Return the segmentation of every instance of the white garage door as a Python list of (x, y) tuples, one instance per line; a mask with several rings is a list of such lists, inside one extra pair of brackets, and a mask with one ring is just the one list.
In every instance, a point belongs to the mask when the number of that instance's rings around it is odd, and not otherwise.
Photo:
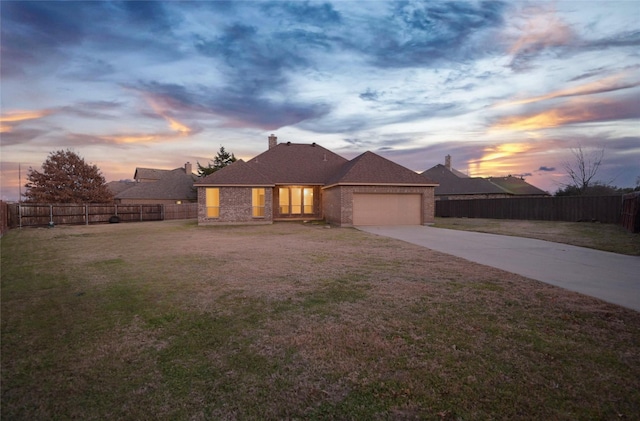
[(353, 225), (419, 225), (422, 223), (421, 218), (421, 195), (417, 194), (354, 194), (353, 199)]

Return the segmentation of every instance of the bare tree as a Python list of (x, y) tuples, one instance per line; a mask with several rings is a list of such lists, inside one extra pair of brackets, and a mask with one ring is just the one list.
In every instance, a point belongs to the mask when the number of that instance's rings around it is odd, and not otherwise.
[(598, 171), (604, 157), (604, 148), (598, 149), (586, 150), (580, 145), (576, 148), (571, 148), (571, 152), (573, 156), (573, 160), (563, 162), (563, 167), (567, 173), (570, 181), (566, 183), (566, 187), (573, 187), (581, 194), (586, 193), (590, 186), (595, 182), (594, 178)]

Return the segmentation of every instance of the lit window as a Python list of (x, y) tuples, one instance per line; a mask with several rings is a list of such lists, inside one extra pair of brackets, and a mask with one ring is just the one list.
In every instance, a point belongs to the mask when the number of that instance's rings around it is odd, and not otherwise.
[(219, 218), (219, 202), (220, 204), (219, 188), (206, 188), (206, 214), (207, 218)]
[(313, 188), (304, 188), (303, 191), (304, 213), (307, 214), (312, 214), (313, 212)]
[(265, 217), (265, 188), (252, 188), (252, 200), (253, 214), (252, 212), (253, 217)]
[(293, 186), (291, 187), (283, 187), (279, 188), (279, 204), (280, 214), (294, 216), (292, 215), (314, 214), (314, 187), (301, 187)]
[(283, 214), (289, 214), (290, 212), (289, 190), (288, 188), (279, 188), (279, 199), (280, 213)]
[(291, 190), (291, 206), (292, 204), (291, 213), (294, 214), (301, 214), (302, 212), (302, 188), (300, 187), (291, 187), (290, 192)]

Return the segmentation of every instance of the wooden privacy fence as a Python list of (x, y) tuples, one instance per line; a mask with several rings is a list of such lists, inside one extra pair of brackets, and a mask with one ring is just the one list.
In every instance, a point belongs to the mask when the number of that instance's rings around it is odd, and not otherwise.
[(8, 220), (8, 213), (7, 215), (8, 208), (8, 204), (2, 201), (0, 201), (0, 236), (4, 235), (9, 229)]
[(168, 205), (158, 204), (22, 204), (8, 204), (6, 207), (8, 215), (7, 221), (10, 228), (30, 226), (44, 226), (68, 224), (90, 224), (116, 222), (129, 222), (156, 221), (170, 219), (188, 219), (197, 217), (197, 204)]
[(530, 220), (568, 221), (598, 221), (604, 223), (620, 223), (622, 210), (622, 196), (572, 196), (568, 197), (537, 197), (515, 198), (442, 200), (436, 201), (436, 217), (455, 217)]
[(629, 194), (623, 196), (623, 200), (622, 219), (621, 223), (624, 228), (631, 232), (636, 233), (640, 232), (640, 192), (637, 192)]

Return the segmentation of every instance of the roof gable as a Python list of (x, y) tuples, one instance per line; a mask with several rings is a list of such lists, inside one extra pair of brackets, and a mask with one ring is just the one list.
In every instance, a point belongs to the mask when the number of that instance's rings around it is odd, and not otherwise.
[(405, 185), (409, 184), (414, 185), (435, 185), (436, 183), (417, 173), (408, 169), (405, 167), (380, 156), (372, 152), (367, 151), (343, 165), (341, 169), (327, 182), (328, 185), (343, 184), (386, 184)]
[(164, 175), (172, 170), (161, 169), (147, 168), (143, 168), (137, 167), (134, 174), (134, 180), (158, 180)]

